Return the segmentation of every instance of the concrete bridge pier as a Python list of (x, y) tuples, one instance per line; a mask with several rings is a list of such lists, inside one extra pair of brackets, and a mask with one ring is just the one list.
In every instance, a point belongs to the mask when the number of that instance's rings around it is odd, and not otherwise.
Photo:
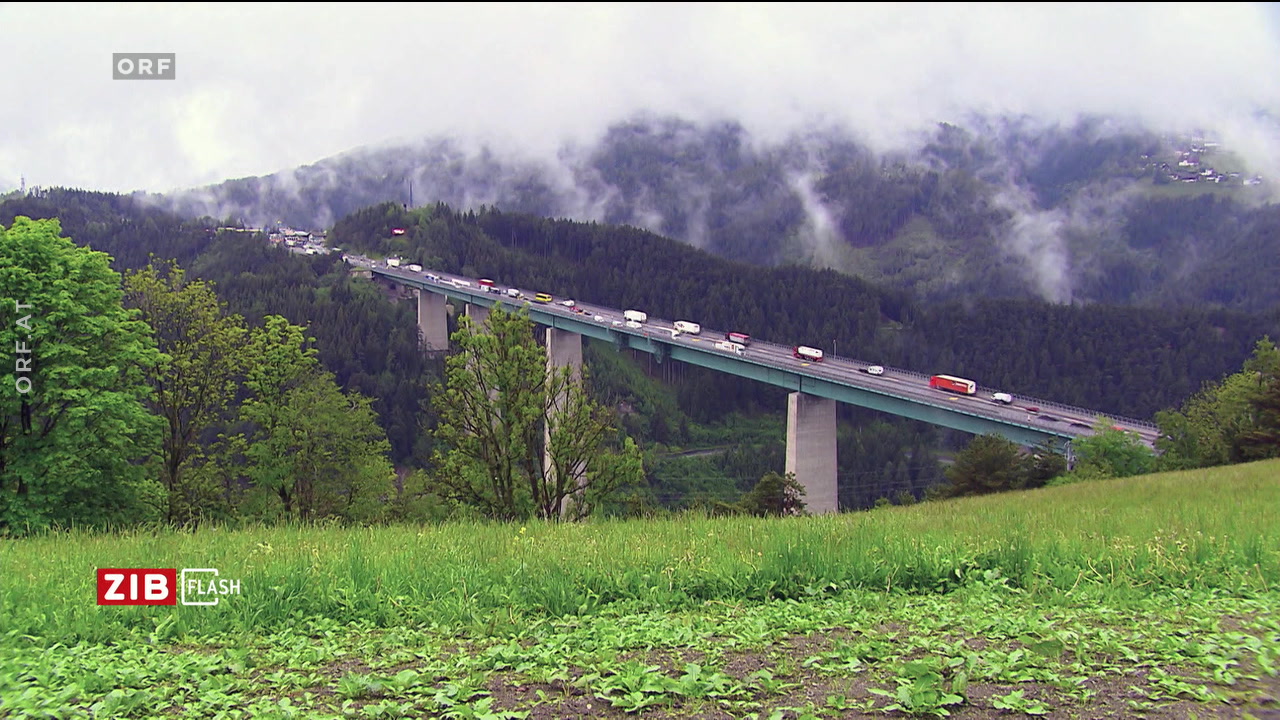
[[(570, 367), (574, 380), (581, 380), (582, 356), (582, 336), (577, 333), (554, 328), (547, 328), (545, 338), (549, 374), (553, 373), (566, 366)], [(549, 417), (545, 436), (546, 446), (544, 457), (545, 465), (552, 475), (551, 480), (555, 482), (555, 471), (551, 464), (550, 441), (550, 424), (553, 418)], [(551, 401), (551, 412), (553, 416), (564, 410), (568, 398), (562, 393)], [(570, 471), (574, 479), (571, 483), (581, 489), (585, 480), (583, 467), (574, 467)], [(573, 496), (565, 498), (561, 505), (560, 511), (563, 516), (569, 511)]]
[(804, 501), (808, 512), (815, 514), (838, 512), (837, 481), (836, 401), (796, 392), (788, 395), (787, 437), (785, 473), (794, 473), (796, 479), (805, 489)]
[(465, 315), (469, 318), (478, 326), (483, 327), (487, 322), (490, 312), (490, 308), (472, 303), (467, 303), (465, 309)]
[(448, 351), (448, 328), (446, 304), (446, 296), (419, 289), (415, 289), (418, 305), (418, 325), (424, 347), (429, 351)]

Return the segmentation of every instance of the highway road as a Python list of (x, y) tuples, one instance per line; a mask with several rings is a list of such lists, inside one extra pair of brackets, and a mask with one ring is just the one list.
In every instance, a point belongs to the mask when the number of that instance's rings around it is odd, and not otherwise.
[[(1093, 435), (1093, 425), (1102, 413), (1011, 393), (1014, 402), (1008, 405), (991, 400), (993, 393), (1008, 391), (979, 385), (975, 395), (961, 395), (929, 387), (929, 375), (862, 360), (825, 354), (821, 362), (796, 359), (793, 348), (752, 338), (742, 357), (763, 364), (786, 369), (801, 369), (813, 376), (879, 391), (883, 393), (936, 405), (942, 402), (952, 403), (975, 415), (1001, 419), (1080, 437)], [(562, 303), (570, 298), (553, 295), (552, 303), (533, 303), (534, 294), (545, 291), (519, 288), (520, 298), (511, 298), (505, 293), (509, 286), (498, 284), (498, 292), (489, 294), (510, 305), (534, 304), (548, 311), (599, 323), (617, 330), (716, 352), (733, 353), (714, 348), (715, 343), (725, 340), (726, 332), (743, 332), (737, 328), (715, 329), (702, 326), (700, 334), (672, 334), (677, 320), (699, 323), (697, 318), (660, 319), (650, 315), (639, 328), (627, 327), (622, 310), (574, 300), (573, 308)], [(421, 281), (434, 282), (476, 292), (480, 291), (478, 280), (432, 270), (415, 272), (402, 267), (397, 268), (364, 258), (348, 258), (349, 263), (378, 269), (380, 273)], [(1159, 430), (1153, 423), (1107, 415), (1116, 427), (1135, 434), (1146, 444), (1153, 447)], [(866, 371), (872, 364), (884, 367), (884, 375), (870, 375)]]

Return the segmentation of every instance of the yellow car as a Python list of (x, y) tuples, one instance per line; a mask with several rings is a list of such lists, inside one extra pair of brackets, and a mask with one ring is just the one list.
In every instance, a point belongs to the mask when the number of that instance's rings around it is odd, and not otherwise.
[(544, 293), (537, 293), (534, 298), (536, 302), (543, 303), (550, 303), (554, 300), (551, 295)]

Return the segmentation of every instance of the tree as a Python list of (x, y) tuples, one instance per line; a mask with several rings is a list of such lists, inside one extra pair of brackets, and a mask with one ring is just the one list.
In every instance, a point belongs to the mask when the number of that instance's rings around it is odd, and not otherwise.
[(1076, 440), (1072, 443), (1077, 459), (1073, 474), (1091, 477), (1107, 477), (1120, 478), (1149, 473), (1155, 468), (1155, 456), (1151, 449), (1144, 445), (1136, 434), (1116, 429), (1107, 418), (1101, 418), (1094, 426), (1094, 435)]
[(1242, 435), (1240, 444), (1243, 457), (1250, 460), (1280, 457), (1280, 376), (1273, 376), (1260, 395), (1253, 399), (1252, 403), (1255, 413), (1255, 428)]
[(1268, 387), (1280, 374), (1280, 352), (1268, 337), (1256, 342), (1253, 354), (1245, 362), (1241, 371), (1228, 376), (1216, 383), (1207, 383), (1203, 389), (1184, 403), (1182, 410), (1158, 412), (1156, 419), (1162, 433), (1156, 444), (1163, 451), (1158, 465), (1164, 469), (1184, 469), (1229, 464), (1267, 456), (1264, 443), (1258, 444), (1258, 440), (1265, 437), (1268, 417), (1263, 410)]
[(601, 500), (623, 483), (637, 483), (644, 476), (639, 450), (628, 437), (619, 450), (608, 447), (617, 434), (611, 413), (590, 398), (585, 368), (579, 377), (568, 366), (548, 371), (546, 351), (536, 343), (527, 311), (509, 312), (495, 305), (488, 317), (486, 330), (463, 316), (451, 340), (459, 350), (447, 360), (445, 384), (433, 388), (432, 403), (440, 422), (434, 433), (441, 446), (433, 454), (436, 484), (445, 497), (475, 507), (488, 516), (503, 519), (585, 517)]
[(199, 483), (186, 481), (187, 470), (206, 461), (203, 435), (219, 427), (227, 418), (228, 404), (233, 400), (244, 361), (245, 327), (241, 316), (228, 314), (209, 283), (187, 280), (185, 271), (173, 261), (154, 261), (145, 268), (125, 278), (125, 305), (139, 309), (142, 317), (153, 329), (160, 349), (165, 355), (165, 362), (148, 370), (146, 378), (153, 391), (149, 404), (166, 424), (160, 448), (160, 478), (168, 493), (167, 519), (173, 522), (188, 522), (198, 516), (201, 507), (210, 500), (210, 489)]
[(343, 394), (330, 373), (321, 370), (302, 328), (278, 316), (267, 316), (262, 327), (253, 329), (245, 354), (248, 361), (245, 385), (250, 394), (240, 407), (239, 418), (251, 426), (237, 441), (248, 464), (247, 474), (257, 487), (278, 497), (284, 516), (305, 520), (323, 517), (338, 517), (354, 521), (379, 520), (385, 513), (385, 504), (394, 492), (394, 471), (386, 456), (391, 446), (377, 421), (369, 399), (358, 394)]
[(1020, 489), (1024, 487), (1026, 478), (1022, 470), (1021, 448), (1015, 443), (998, 435), (983, 435), (976, 438), (956, 455), (955, 462), (944, 472), (950, 484), (950, 496), (957, 497)]
[(758, 516), (787, 516), (804, 514), (805, 508), (804, 498), (805, 490), (792, 473), (780, 475), (774, 471), (764, 475), (751, 491), (744, 496), (740, 504), (746, 513)]
[(1043, 487), (1051, 480), (1062, 475), (1068, 471), (1068, 464), (1065, 456), (1046, 444), (1042, 444), (1029, 456), (1023, 458), (1022, 469), (1025, 478), (1024, 487), (1029, 488)]
[(0, 228), (0, 345), (15, 352), (0, 376), (0, 535), (62, 524), (125, 523), (147, 518), (149, 504), (157, 499), (158, 487), (147, 476), (142, 460), (151, 454), (159, 438), (159, 422), (144, 407), (149, 393), (144, 377), (162, 360), (147, 325), (123, 307), (119, 275), (111, 269), (108, 255), (79, 247), (62, 235), (59, 221), (17, 217), (9, 229)]

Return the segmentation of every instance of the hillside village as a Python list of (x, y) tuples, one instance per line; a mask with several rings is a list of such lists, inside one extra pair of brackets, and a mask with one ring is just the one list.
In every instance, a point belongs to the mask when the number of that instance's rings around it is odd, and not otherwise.
[(325, 233), (294, 229), (289, 227), (263, 228), (220, 227), (219, 231), (251, 233), (264, 233), (269, 243), (282, 245), (294, 253), (307, 255), (328, 254), (335, 249), (325, 246), (326, 238)]
[(1143, 171), (1151, 173), (1154, 184), (1163, 184), (1171, 182), (1192, 183), (1210, 183), (1249, 187), (1263, 184), (1265, 178), (1256, 174), (1249, 177), (1246, 173), (1230, 170), (1224, 171), (1214, 166), (1214, 159), (1221, 151), (1219, 143), (1208, 141), (1194, 141), (1185, 146), (1177, 153), (1176, 160), (1155, 162), (1149, 154), (1141, 157), (1146, 163)]

